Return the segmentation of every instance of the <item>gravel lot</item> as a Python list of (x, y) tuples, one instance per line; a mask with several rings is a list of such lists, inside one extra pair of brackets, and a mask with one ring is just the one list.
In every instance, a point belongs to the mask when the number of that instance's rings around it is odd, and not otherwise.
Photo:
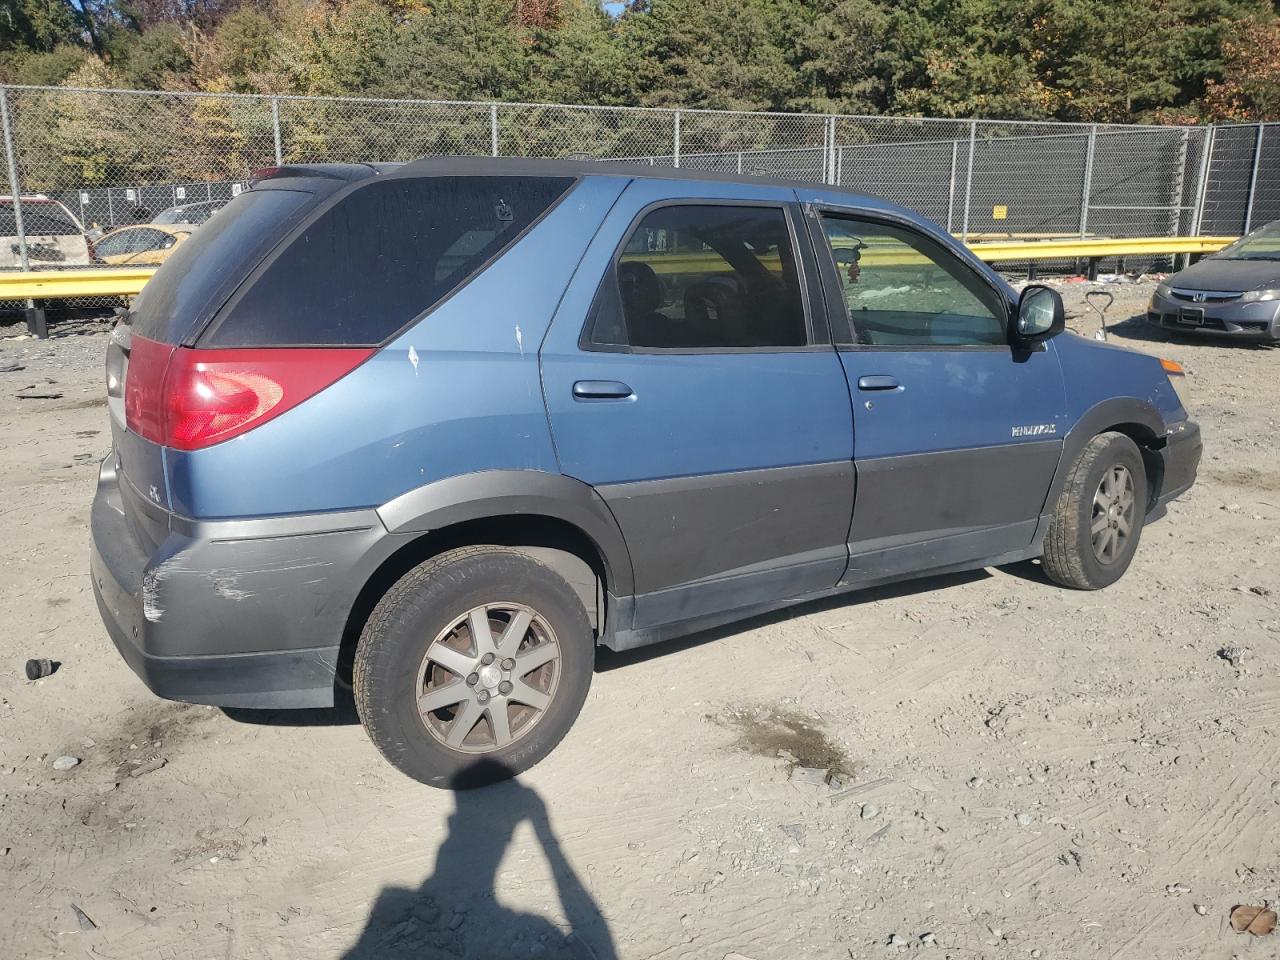
[[(559, 750), (519, 782), (456, 797), (416, 785), (382, 763), (349, 709), (263, 716), (157, 701), (116, 656), (100, 625), (86, 575), (87, 521), (97, 465), (110, 446), (101, 379), (106, 323), (63, 323), (47, 343), (13, 338), (22, 328), (0, 328), (0, 369), (15, 361), (26, 369), (0, 373), (0, 623), (0, 857), (0, 957), (185, 958), (681, 958), (1027, 958), (1272, 958), (1277, 938), (1234, 933), (1227, 918), (1234, 905), (1280, 900), (1280, 574), (1280, 353), (1268, 348), (1152, 339), (1137, 322), (1152, 283), (1111, 284), (1113, 339), (1187, 364), (1207, 447), (1199, 484), (1147, 533), (1128, 577), (1104, 593), (1074, 593), (1047, 585), (1033, 564), (923, 581), (799, 608), (633, 655), (603, 655), (584, 714)], [(62, 662), (53, 677), (27, 683), (22, 662), (37, 655)], [(1062, 284), (1076, 325), (1097, 329), (1081, 303), (1086, 284)]]

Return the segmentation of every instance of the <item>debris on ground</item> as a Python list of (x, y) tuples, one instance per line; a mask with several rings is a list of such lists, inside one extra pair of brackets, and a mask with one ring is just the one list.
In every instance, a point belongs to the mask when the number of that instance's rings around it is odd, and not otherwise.
[(80, 930), (89, 931), (97, 929), (97, 925), (76, 903), (71, 903), (71, 908), (77, 919)]
[(1247, 652), (1245, 648), (1234, 646), (1224, 646), (1218, 650), (1217, 655), (1220, 659), (1226, 661), (1233, 667), (1239, 668), (1242, 664)]
[(1263, 906), (1249, 906), (1241, 905), (1231, 910), (1231, 928), (1237, 933), (1252, 933), (1254, 937), (1264, 937), (1276, 929), (1276, 911), (1267, 909)]
[(162, 757), (157, 756), (143, 762), (137, 761), (129, 761), (130, 764), (138, 764), (127, 771), (131, 778), (137, 778), (149, 773), (157, 771), (167, 764), (167, 759)]
[(32, 399), (57, 399), (63, 396), (63, 391), (52, 389), (57, 381), (47, 378), (43, 384), (30, 384), (19, 389), (15, 396), (19, 400)]
[(81, 763), (80, 758), (68, 755), (61, 755), (54, 760), (52, 765), (55, 770), (62, 771), (69, 771)]
[(1277, 923), (1277, 915), (1275, 911), (1264, 907), (1249, 905), (1239, 905), (1234, 907), (1230, 915), (1231, 927), (1238, 933), (1247, 933), (1257, 936), (1269, 935), (1274, 931)]
[(47, 677), (54, 673), (58, 665), (52, 660), (46, 658), (28, 659), (25, 665), (25, 673), (28, 680), (33, 681)]

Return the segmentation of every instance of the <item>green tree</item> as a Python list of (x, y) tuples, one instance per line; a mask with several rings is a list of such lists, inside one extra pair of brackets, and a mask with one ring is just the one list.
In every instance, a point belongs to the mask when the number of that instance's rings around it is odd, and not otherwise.
[(796, 95), (797, 77), (789, 59), (789, 41), (785, 33), (787, 3), (764, 0), (648, 0), (630, 6), (620, 19), (620, 41), (628, 61), (634, 65), (636, 97), (642, 105), (702, 107), (729, 109), (765, 109), (789, 102)]
[(435, 0), (428, 11), (409, 17), (385, 52), (383, 79), (375, 88), (380, 95), (392, 97), (422, 97), (434, 99), (519, 100), (527, 94), (530, 75), (529, 41), (517, 18), (516, 0)]
[(172, 23), (162, 23), (143, 33), (125, 48), (120, 69), (129, 86), (144, 89), (170, 89), (188, 87), (191, 82), (192, 61), (182, 27)]

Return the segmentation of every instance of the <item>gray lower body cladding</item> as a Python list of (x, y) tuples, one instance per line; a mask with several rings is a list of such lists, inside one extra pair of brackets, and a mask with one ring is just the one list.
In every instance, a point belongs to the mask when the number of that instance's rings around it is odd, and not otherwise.
[(149, 506), (115, 470), (111, 459), (103, 465), (91, 515), (91, 577), (100, 612), (113, 640), (123, 657), (153, 692), (168, 699), (230, 706), (283, 708), (332, 705), (335, 668), (346, 622), (361, 587), (402, 538), (391, 537), (373, 511), (241, 521), (192, 522)]

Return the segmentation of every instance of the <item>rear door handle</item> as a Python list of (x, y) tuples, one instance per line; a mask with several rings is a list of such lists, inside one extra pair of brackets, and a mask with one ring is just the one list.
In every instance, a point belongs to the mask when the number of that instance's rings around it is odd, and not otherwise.
[(881, 391), (897, 389), (901, 386), (895, 377), (888, 375), (867, 375), (859, 378), (857, 382), (858, 389), (864, 391)]
[(576, 399), (593, 400), (626, 399), (630, 398), (635, 394), (630, 386), (620, 381), (596, 380), (584, 380), (575, 382), (572, 389), (573, 395)]

